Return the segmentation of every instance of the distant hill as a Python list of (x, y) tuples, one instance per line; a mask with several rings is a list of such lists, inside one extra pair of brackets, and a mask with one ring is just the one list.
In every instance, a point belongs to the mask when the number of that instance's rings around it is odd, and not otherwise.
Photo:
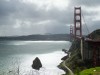
[(52, 34), (42, 35), (36, 34), (38, 35), (34, 35), (20, 36), (12, 36), (4, 37), (0, 37), (0, 40), (31, 40), (35, 41), (40, 40), (45, 40), (43, 41), (48, 40), (56, 40), (54, 41), (63, 40), (69, 41), (70, 37), (70, 35), (68, 34)]

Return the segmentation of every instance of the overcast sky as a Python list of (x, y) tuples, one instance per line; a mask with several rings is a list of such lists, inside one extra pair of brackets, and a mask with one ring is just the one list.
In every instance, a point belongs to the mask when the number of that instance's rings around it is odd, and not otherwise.
[[(59, 33), (69, 33), (70, 25), (71, 24), (73, 24), (74, 10), (74, 6), (81, 6), (82, 10), (82, 13), (84, 17), (86, 23), (89, 30), (89, 32), (91, 32), (96, 29), (100, 29), (100, 0), (0, 0), (0, 36), (4, 36), (21, 35), (39, 34), (45, 34), (50, 33), (54, 34), (54, 33), (58, 34)], [(83, 31), (84, 33), (88, 33), (88, 30), (86, 28), (83, 21)]]

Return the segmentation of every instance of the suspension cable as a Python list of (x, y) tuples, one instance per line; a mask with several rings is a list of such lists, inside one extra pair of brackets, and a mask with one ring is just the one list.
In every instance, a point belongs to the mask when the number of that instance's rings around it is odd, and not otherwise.
[(86, 23), (85, 19), (83, 15), (83, 14), (82, 12), (83, 22), (84, 20), (84, 25), (85, 25), (89, 35), (90, 32)]

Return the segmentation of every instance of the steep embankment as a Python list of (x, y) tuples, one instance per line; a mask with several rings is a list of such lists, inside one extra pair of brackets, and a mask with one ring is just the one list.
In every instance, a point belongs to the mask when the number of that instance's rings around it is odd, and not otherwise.
[[(72, 53), (70, 54), (70, 57), (68, 56), (67, 57), (66, 56), (62, 58), (65, 58), (66, 57), (66, 59), (63, 60), (63, 62), (60, 63), (60, 65), (58, 67), (66, 72), (66, 75), (73, 75), (73, 73), (77, 73), (82, 70), (80, 70), (81, 66), (82, 68), (85, 68), (85, 67), (82, 67), (83, 63), (82, 59), (81, 59), (81, 54), (79, 49), (80, 49), (80, 41), (79, 40), (75, 40), (73, 41), (72, 45), (69, 50), (68, 53)], [(73, 73), (71, 73), (69, 70), (70, 69)], [(66, 66), (68, 67), (67, 69)], [(70, 68), (68, 69), (68, 68)], [(65, 63), (65, 64), (64, 64)], [(80, 66), (80, 67), (79, 66)]]
[[(63, 57), (64, 59), (63, 59), (63, 62), (60, 63), (60, 65), (58, 66), (60, 69), (63, 69), (66, 72), (66, 75), (71, 75), (69, 70), (68, 70), (69, 67), (72, 70), (72, 72), (74, 72), (74, 74), (79, 75), (79, 72), (85, 69), (90, 68), (91, 67), (91, 64), (87, 64), (88, 63), (82, 60), (82, 58), (81, 58), (81, 52), (80, 52), (80, 41), (79, 40), (75, 40), (72, 42), (72, 46), (70, 48), (68, 52), (68, 53), (71, 53), (71, 54), (69, 58), (68, 56)], [(92, 39), (94, 39), (94, 40), (100, 40), (100, 29), (97, 30), (92, 32), (92, 33), (87, 36), (87, 37), (91, 37)], [(87, 44), (84, 42), (85, 45)], [(63, 65), (63, 63), (66, 63)], [(68, 68), (65, 67), (67, 66)], [(65, 58), (67, 58), (65, 59)], [(85, 48), (84, 48), (85, 49)], [(65, 66), (64, 65), (65, 65)], [(67, 70), (66, 70), (67, 69)], [(69, 73), (68, 73), (69, 72)]]

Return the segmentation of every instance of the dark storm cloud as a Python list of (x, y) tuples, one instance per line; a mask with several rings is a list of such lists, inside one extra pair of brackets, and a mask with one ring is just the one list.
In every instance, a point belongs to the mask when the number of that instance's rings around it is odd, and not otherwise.
[[(37, 7), (38, 6), (33, 3), (32, 4), (24, 3), (19, 0), (10, 0), (8, 1), (4, 0), (0, 0), (0, 25), (8, 25), (4, 27), (5, 26), (1, 27), (1, 34), (5, 33), (3, 34), (6, 35), (12, 35), (16, 34), (14, 35), (18, 34), (16, 35), (20, 34), (19, 35), (23, 34), (24, 35), (30, 33), (28, 34), (36, 33), (34, 34), (39, 33), (60, 33), (59, 29), (62, 28), (61, 31), (62, 29), (61, 33), (63, 33), (65, 31), (67, 30), (63, 30), (63, 26), (65, 28), (66, 21), (68, 24), (68, 21), (64, 20), (68, 17), (65, 17), (65, 13), (67, 13), (67, 11), (64, 11), (64, 12), (57, 9), (58, 8), (53, 8), (47, 11), (43, 9), (40, 8), (39, 10)], [(40, 23), (40, 25), (36, 25), (42, 21), (46, 21), (49, 20), (51, 21), (54, 20), (57, 22), (55, 23), (47, 23), (47, 25), (43, 24), (45, 25), (44, 29)], [(28, 29), (25, 23), (25, 21), (31, 22), (30, 23), (31, 27), (29, 28)], [(16, 24), (16, 22), (20, 22), (18, 26)], [(3, 28), (7, 29), (4, 31), (4, 29), (2, 33), (2, 30)], [(17, 29), (16, 29), (12, 28), (15, 26), (15, 28), (17, 27)], [(37, 31), (34, 29), (38, 29)], [(12, 31), (9, 30), (13, 29), (12, 30)], [(48, 28), (51, 27), (50, 29)]]
[[(12, 24), (10, 23), (14, 24), (15, 20), (17, 19), (21, 20), (19, 19), (24, 19), (30, 17), (28, 18), (32, 17), (32, 14), (36, 15), (34, 17), (37, 15), (37, 11), (36, 13), (34, 7), (33, 9), (31, 5), (26, 4), (22, 3), (18, 0), (12, 0), (8, 1), (4, 0), (0, 0), (0, 24), (3, 25), (1, 24), (5, 25), (9, 25), (9, 23)], [(31, 10), (34, 9), (34, 11)]]
[(4, 0), (0, 0), (0, 25), (7, 25), (8, 23), (8, 25), (14, 22), (12, 20), (11, 22), (11, 18), (12, 12), (13, 14), (16, 10), (16, 7), (15, 6), (11, 6), (15, 4), (15, 2), (9, 2)]
[(31, 22), (31, 20), (36, 22), (37, 21), (51, 19), (51, 20), (54, 19), (59, 20), (65, 18), (64, 14), (66, 14), (62, 11), (59, 11), (59, 10), (55, 8), (50, 10), (51, 11), (46, 11), (42, 9), (38, 9), (37, 11), (37, 6), (34, 4), (29, 4), (23, 3), (18, 0), (12, 0), (8, 1), (4, 0), (1, 0), (0, 3), (0, 12), (1, 10), (0, 15), (0, 20), (1, 18), (0, 22), (1, 21), (0, 23), (5, 24), (3, 25), (8, 24), (10, 24), (7, 22), (11, 22), (11, 19), (13, 24), (13, 21), (17, 19), (22, 20), (30, 20)]
[[(0, 14), (1, 18), (3, 16), (11, 15), (9, 14), (13, 13), (16, 9), (14, 5), (16, 3), (14, 2), (9, 2), (4, 0), (0, 0)], [(13, 6), (14, 6), (14, 7), (13, 7)]]
[[(92, 21), (92, 18), (97, 15), (97, 11), (88, 11), (88, 8), (91, 9), (95, 6), (95, 7), (99, 6), (99, 2), (100, 2), (99, 0), (92, 0), (90, 1), (92, 2), (88, 2), (91, 0), (73, 0), (69, 0), (69, 6), (62, 10), (61, 11), (62, 7), (58, 8), (51, 6), (51, 8), (47, 10), (46, 8), (47, 8), (46, 6), (42, 7), (38, 7), (38, 4), (32, 3), (25, 3), (21, 1), (23, 0), (0, 0), (0, 35), (5, 35), (3, 36), (10, 35), (21, 35), (36, 34), (53, 33), (69, 33), (69, 25), (75, 23), (73, 22), (74, 14), (74, 6), (81, 5), (82, 7), (82, 11), (85, 19), (88, 25), (88, 27), (89, 27), (94, 30), (95, 29), (100, 27), (99, 24), (100, 23), (96, 21)], [(83, 24), (83, 28), (85, 27)], [(90, 26), (94, 26), (94, 28), (92, 27)]]

